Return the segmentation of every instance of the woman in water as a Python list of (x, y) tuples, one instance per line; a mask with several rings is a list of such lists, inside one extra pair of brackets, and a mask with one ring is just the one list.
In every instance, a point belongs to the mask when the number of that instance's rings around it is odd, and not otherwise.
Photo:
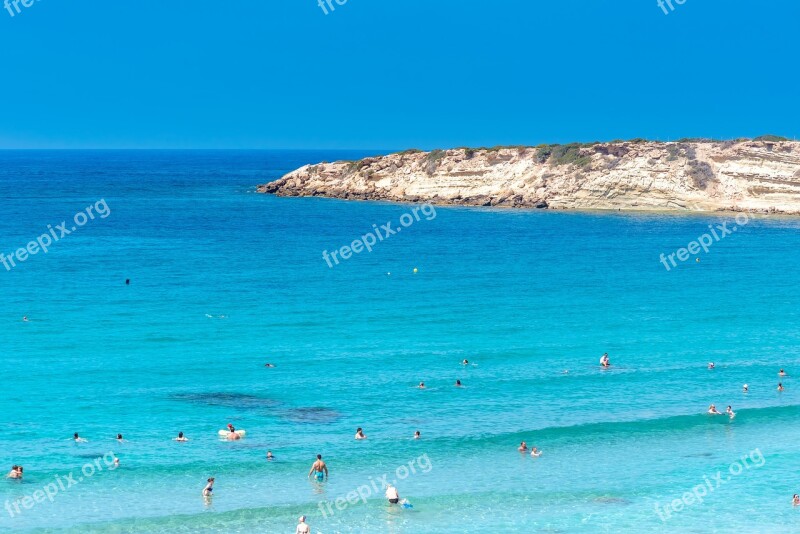
[(414, 435), (414, 439), (420, 439), (421, 437), (420, 431), (415, 431)]
[(533, 447), (531, 451), (531, 456), (533, 457), (537, 457), (541, 456), (542, 452), (537, 449), (537, 447)]
[(777, 389), (777, 391), (784, 391), (784, 386), (783, 388), (782, 383), (779, 383)]
[(714, 404), (711, 404), (707, 412), (708, 414), (717, 415), (722, 415), (716, 408)]
[(610, 361), (608, 355), (608, 353), (604, 353), (600, 360), (600, 365), (605, 368), (608, 368), (610, 365)]
[(796, 506), (800, 505), (800, 495), (796, 494), (793, 495), (793, 499), (792, 501), (794, 506)]
[(367, 438), (367, 437), (363, 432), (362, 428), (360, 427), (359, 427), (355, 435), (355, 440), (363, 440)]
[(726, 414), (732, 419), (734, 418), (736, 414), (732, 411), (732, 407), (729, 405), (726, 410)]
[(19, 465), (14, 465), (11, 470), (7, 476), (7, 478), (14, 479), (21, 479), (22, 477), (22, 467), (18, 466)]
[(274, 457), (271, 451), (267, 451), (266, 459), (269, 461), (270, 461), (274, 460)]
[(213, 487), (215, 479), (212, 477), (207, 480), (207, 484), (204, 488), (201, 494), (205, 497), (209, 497), (212, 495), (213, 491)]

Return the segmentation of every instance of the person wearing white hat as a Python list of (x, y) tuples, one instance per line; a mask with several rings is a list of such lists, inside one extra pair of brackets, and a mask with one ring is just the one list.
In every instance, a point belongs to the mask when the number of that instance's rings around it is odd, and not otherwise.
[(310, 534), (310, 527), (305, 523), (306, 517), (307, 516), (301, 516), (299, 519), (299, 523), (296, 529), (296, 534)]

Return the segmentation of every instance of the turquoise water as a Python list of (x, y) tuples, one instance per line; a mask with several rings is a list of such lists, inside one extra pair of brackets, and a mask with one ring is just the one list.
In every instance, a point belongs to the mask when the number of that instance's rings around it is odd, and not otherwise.
[[(800, 376), (799, 220), (788, 218), (757, 219), (669, 273), (658, 257), (676, 251), (727, 217), (573, 213), (444, 208), (331, 269), (321, 257), (381, 225), (398, 221), (413, 206), (318, 199), (287, 199), (255, 194), (253, 187), (305, 163), (367, 155), (301, 152), (0, 152), (0, 252), (8, 254), (102, 198), (111, 214), (92, 221), (8, 272), (0, 265), (0, 368), (5, 379), (0, 398), (0, 466), (24, 465), (25, 480), (0, 482), (0, 529), (89, 532), (293, 532), (299, 515), (306, 514), (313, 533), (360, 532), (417, 533), (472, 532), (793, 532), (800, 512), (790, 506), (800, 462), (800, 382), (791, 376), (781, 379), (787, 390), (777, 393), (778, 369)], [(325, 505), (385, 475), (415, 507), (409, 510), (389, 509), (380, 493), (324, 516)], [(706, 497), (663, 520), (656, 511), (749, 454), (756, 460)], [(84, 465), (112, 452), (122, 463), (115, 471), (99, 460), (101, 470), (27, 510), (18, 500), (73, 472), (76, 482)], [(332, 469), (329, 481), (318, 486), (305, 475), (318, 452)], [(216, 433), (229, 422), (248, 431), (244, 441), (222, 442)], [(736, 419), (704, 415), (710, 403), (736, 409)], [(208, 476), (216, 476), (215, 497), (205, 504), (200, 493)], [(516, 452), (522, 439), (544, 451), (539, 459)], [(601, 372), (597, 363), (602, 352), (609, 352), (613, 369)], [(398, 468), (413, 461), (417, 471), (399, 481)], [(186, 432), (188, 444), (171, 441), (178, 431)], [(80, 432), (89, 442), (73, 444), (72, 432)], [(369, 439), (352, 440), (359, 425)], [(264, 461), (269, 448), (278, 459)]]

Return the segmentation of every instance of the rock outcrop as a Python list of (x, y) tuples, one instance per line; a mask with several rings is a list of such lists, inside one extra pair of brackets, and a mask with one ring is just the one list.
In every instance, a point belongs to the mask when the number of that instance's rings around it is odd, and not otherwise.
[(572, 209), (742, 211), (800, 214), (800, 143), (766, 136), (755, 140), (717, 141), (691, 140), (665, 143), (639, 140), (620, 142), (478, 149), (460, 148), (427, 152), (411, 151), (353, 161), (342, 161), (304, 166), (271, 183), (259, 186), (257, 191), (284, 196), (321, 196), (345, 199), (426, 202), (443, 205), (495, 206), (527, 208)]

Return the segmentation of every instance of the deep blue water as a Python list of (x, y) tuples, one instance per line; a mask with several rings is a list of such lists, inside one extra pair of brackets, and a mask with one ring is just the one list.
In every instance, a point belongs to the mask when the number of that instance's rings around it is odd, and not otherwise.
[[(116, 532), (292, 532), (300, 514), (307, 514), (314, 533), (355, 532), (793, 532), (798, 520), (790, 498), (800, 487), (793, 474), (800, 468), (800, 382), (800, 307), (798, 218), (757, 218), (668, 273), (659, 261), (731, 216), (520, 211), (439, 207), (373, 247), (329, 269), (321, 253), (338, 249), (390, 221), (395, 229), (412, 205), (278, 198), (254, 193), (255, 187), (304, 164), (372, 155), (364, 153), (233, 151), (88, 152), (0, 151), (0, 251), (7, 256), (99, 200), (110, 210), (8, 271), (0, 264), (0, 426), (0, 466), (24, 465), (25, 478), (0, 483), (0, 528)], [(389, 509), (380, 493), (324, 516), (324, 502), (339, 499), (385, 475), (415, 507), (410, 510)], [(657, 510), (743, 458), (751, 465), (693, 504), (663, 520)], [(27, 509), (22, 500), (72, 472), (82, 481)], [(310, 483), (305, 476), (317, 452), (323, 454), (332, 472), (325, 485)], [(228, 443), (216, 434), (229, 422), (248, 431), (244, 440)], [(704, 415), (710, 403), (736, 409), (736, 419)], [(206, 504), (199, 494), (208, 476), (216, 476), (215, 497)], [(522, 439), (544, 451), (538, 459), (516, 452)], [(80, 469), (97, 458), (100, 471), (84, 478)], [(610, 371), (597, 366), (604, 351), (612, 357)], [(187, 444), (172, 441), (179, 430), (191, 438)], [(121, 459), (119, 470), (104, 464), (113, 455)], [(78, 445), (69, 438), (76, 431), (89, 440)], [(417, 471), (398, 479), (412, 460)], [(359, 425), (369, 439), (352, 440)], [(264, 461), (269, 448), (278, 460)]]

